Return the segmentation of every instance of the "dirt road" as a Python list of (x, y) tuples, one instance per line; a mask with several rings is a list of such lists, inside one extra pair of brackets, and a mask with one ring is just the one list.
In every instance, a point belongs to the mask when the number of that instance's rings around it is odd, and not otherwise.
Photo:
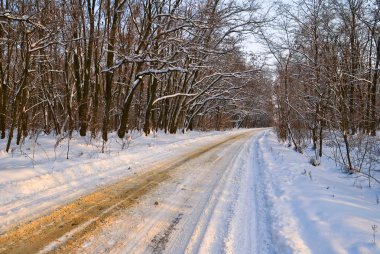
[(70, 253), (74, 252), (83, 253), (127, 253), (196, 252), (205, 246), (204, 236), (210, 223), (209, 215), (214, 214), (217, 199), (221, 197), (225, 183), (233, 179), (227, 178), (236, 162), (236, 157), (257, 131), (247, 131), (189, 153), (182, 157), (175, 160), (157, 162), (144, 172), (121, 180), (115, 184), (109, 185), (60, 208), (47, 215), (19, 226), (0, 235), (0, 253), (34, 253), (41, 252)]

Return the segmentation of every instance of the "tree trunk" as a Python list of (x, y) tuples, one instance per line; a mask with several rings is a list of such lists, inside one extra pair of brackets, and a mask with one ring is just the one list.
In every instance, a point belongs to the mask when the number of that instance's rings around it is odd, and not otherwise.
[[(90, 84), (91, 69), (94, 41), (94, 29), (95, 23), (94, 16), (95, 0), (91, 1), (92, 0), (87, 0), (87, 7), (89, 19), (89, 39), (86, 54), (86, 58), (84, 64), (84, 70), (83, 91), (81, 103), (81, 118), (80, 135), (85, 136), (87, 131), (88, 121), (87, 123), (88, 113), (88, 99)], [(83, 30), (85, 31), (85, 26), (83, 26)]]
[[(105, 92), (104, 96), (105, 102), (105, 110), (103, 120), (102, 139), (103, 137), (104, 142), (108, 142), (109, 119), (109, 114), (111, 107), (112, 99), (112, 95), (113, 71), (106, 71), (105, 76)], [(111, 27), (108, 40), (107, 56), (107, 60), (106, 62), (107, 68), (111, 68), (114, 64), (114, 52), (116, 37), (117, 28), (118, 20), (119, 0), (115, 0), (114, 4), (112, 24)], [(108, 21), (110, 22), (111, 18), (111, 13), (108, 9), (107, 14)], [(111, 5), (110, 0), (108, 0), (108, 4), (107, 5), (109, 9)]]
[(29, 67), (30, 56), (29, 47), (29, 36), (28, 31), (25, 31), (24, 36), (24, 40), (25, 42), (23, 46), (25, 47), (24, 68), (22, 77), (22, 81), (19, 87), (18, 88), (15, 84), (15, 89), (18, 89), (16, 93), (13, 105), (12, 116), (12, 120), (7, 143), (6, 148), (6, 152), (9, 152), (10, 147), (12, 139), (13, 139), (13, 134), (17, 119), (17, 113), (19, 109), (23, 111), (25, 110), (25, 99), (20, 98), (25, 96), (26, 96), (26, 91), (25, 91), (28, 79)]
[(371, 84), (371, 109), (370, 120), (370, 133), (372, 136), (376, 136), (376, 125), (377, 121), (376, 117), (376, 95), (378, 78), (379, 73), (380, 59), (380, 36), (379, 36), (377, 41), (376, 50), (376, 61), (375, 66), (372, 83)]
[(157, 78), (153, 77), (152, 80), (151, 84), (148, 85), (149, 94), (148, 99), (148, 103), (145, 114), (145, 120), (143, 130), (146, 136), (150, 133), (150, 126), (151, 112), (153, 104), (153, 100), (154, 102), (156, 95), (157, 83)]

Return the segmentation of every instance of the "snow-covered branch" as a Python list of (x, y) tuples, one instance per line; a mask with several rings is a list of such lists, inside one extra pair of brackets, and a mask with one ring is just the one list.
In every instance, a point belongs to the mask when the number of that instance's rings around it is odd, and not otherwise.
[(180, 96), (185, 96), (192, 97), (190, 96), (195, 96), (198, 94), (191, 94), (181, 93), (177, 93), (175, 94), (169, 95), (158, 98), (155, 100), (154, 100), (152, 104), (154, 105), (156, 103), (162, 100), (175, 97)]

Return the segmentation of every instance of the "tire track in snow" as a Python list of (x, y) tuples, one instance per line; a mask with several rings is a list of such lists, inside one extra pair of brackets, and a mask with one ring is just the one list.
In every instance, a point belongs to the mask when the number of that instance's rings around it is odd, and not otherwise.
[[(84, 243), (77, 253), (153, 253), (185, 253), (199, 220), (204, 214), (204, 210), (210, 203), (210, 199), (215, 200), (215, 188), (226, 186), (221, 183), (221, 177), (228, 181), (228, 172), (235, 172), (234, 164), (238, 155), (248, 141), (258, 130), (248, 132), (237, 139), (231, 140), (213, 150), (203, 154), (196, 159), (182, 165), (170, 174), (171, 178), (163, 183), (154, 191), (144, 197), (138, 205), (121, 214), (115, 222), (108, 225), (91, 239)], [(225, 234), (218, 240), (219, 250), (223, 249), (223, 242), (228, 232), (224, 230)], [(222, 195), (220, 199), (232, 200), (230, 196)], [(231, 180), (238, 182), (231, 174)], [(181, 220), (177, 219), (181, 213)], [(209, 235), (210, 231), (205, 234)]]
[(271, 230), (271, 220), (269, 212), (266, 190), (265, 179), (262, 150), (260, 146), (260, 142), (265, 134), (264, 131), (242, 143), (240, 149), (235, 150), (233, 157), (229, 158), (230, 162), (226, 167), (227, 169), (220, 178), (216, 181), (209, 199), (206, 204), (195, 228), (192, 237), (187, 246), (186, 253), (259, 253), (268, 254), (275, 253), (273, 246)]
[(233, 149), (234, 153), (228, 153), (224, 159), (225, 161), (229, 161), (229, 163), (224, 165), (224, 171), (215, 176), (208, 189), (209, 195), (207, 199), (201, 201), (202, 205), (199, 209), (200, 212), (197, 218), (193, 218), (193, 220), (198, 222), (195, 226), (190, 239), (189, 239), (185, 253), (220, 253), (224, 250), (223, 242), (227, 235), (227, 230), (226, 226), (231, 218), (233, 198), (234, 193), (231, 190), (227, 184), (230, 181), (236, 181), (234, 174), (236, 169), (234, 165), (239, 157), (247, 142), (246, 141)]
[(201, 191), (207, 193), (203, 198), (199, 198), (196, 204), (192, 201), (192, 214), (185, 216), (179, 227), (177, 235), (173, 237), (171, 245), (164, 253), (274, 253), (271, 232), (271, 226), (265, 192), (265, 183), (261, 180), (263, 168), (261, 164), (262, 157), (259, 145), (259, 140), (263, 135), (263, 132), (248, 139), (232, 145), (222, 157), (219, 167), (216, 164), (215, 168), (223, 168), (225, 169), (208, 182), (208, 187)]

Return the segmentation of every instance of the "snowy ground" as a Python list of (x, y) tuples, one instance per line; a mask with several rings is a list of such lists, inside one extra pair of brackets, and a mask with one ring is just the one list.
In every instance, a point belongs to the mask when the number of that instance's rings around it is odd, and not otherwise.
[[(57, 156), (47, 147), (54, 146), (51, 137), (41, 137), (39, 147), (44, 147), (46, 152), (36, 152), (35, 167), (31, 168), (31, 159), (16, 149), (12, 155), (2, 154), (0, 174), (0, 230), (5, 231), (18, 222), (28, 220), (42, 214), (46, 214), (54, 208), (92, 191), (101, 185), (114, 183), (122, 177), (136, 178), (160, 163), (156, 170), (164, 170), (169, 174), (160, 180), (156, 179), (156, 184), (125, 209), (118, 209), (111, 218), (80, 238), (68, 248), (57, 249), (62, 252), (93, 253), (325, 253), (380, 253), (380, 237), (374, 241), (373, 225), (380, 226), (380, 186), (367, 187), (366, 179), (343, 174), (333, 161), (323, 156), (321, 167), (311, 167), (308, 155), (302, 155), (279, 143), (270, 129), (203, 133), (190, 133), (183, 135), (168, 135), (160, 134), (156, 137), (134, 137), (128, 149), (121, 151), (116, 138), (106, 154), (99, 154), (100, 145), (94, 142), (83, 145), (83, 140), (73, 140), (70, 160), (65, 159), (65, 144), (58, 148)], [(49, 251), (60, 245), (64, 236), (58, 241), (53, 241), (42, 251)], [(31, 158), (31, 150), (26, 143), (25, 149)], [(66, 239), (74, 234), (71, 230)], [(0, 248), (0, 253), (8, 251)]]
[(259, 159), (262, 163), (261, 171), (263, 175), (262, 179), (266, 184), (266, 194), (268, 202), (268, 209), (270, 216), (273, 242), (276, 242), (275, 249), (277, 253), (358, 253), (380, 253), (380, 238), (374, 244), (372, 225), (380, 226), (380, 205), (378, 199), (380, 195), (380, 186), (376, 185), (368, 189), (366, 179), (342, 173), (331, 159), (323, 157), (321, 166), (317, 167), (309, 165), (310, 158), (306, 155), (301, 155), (286, 147), (278, 144), (277, 140), (273, 133), (267, 131), (255, 144), (255, 150), (259, 155)]

